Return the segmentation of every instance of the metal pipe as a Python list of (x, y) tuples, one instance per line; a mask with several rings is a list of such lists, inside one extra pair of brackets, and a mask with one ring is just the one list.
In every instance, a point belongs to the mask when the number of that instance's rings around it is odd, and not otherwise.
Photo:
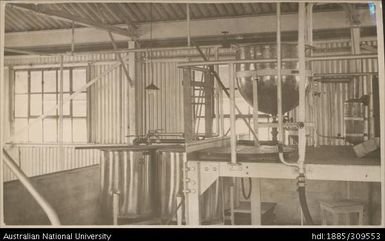
[(236, 156), (236, 127), (235, 106), (235, 86), (234, 66), (233, 64), (229, 64), (229, 77), (230, 97), (230, 132), (231, 156), (231, 161), (232, 165), (237, 163)]
[(59, 109), (58, 107), (59, 115), (58, 137), (59, 151), (59, 155), (61, 170), (65, 169), (64, 168), (64, 160), (63, 131), (63, 122), (64, 106), (63, 102), (64, 102), (63, 88), (64, 88), (64, 68), (63, 64), (64, 62), (64, 58), (62, 55), (60, 58), (60, 74), (59, 93)]
[[(305, 104), (306, 98), (305, 100), (306, 90), (306, 68), (305, 45), (305, 28), (306, 14), (305, 3), (299, 3), (298, 22), (298, 56), (299, 62), (298, 60), (299, 68), (299, 117), (299, 122), (305, 123), (305, 108), (306, 108)], [(299, 128), (298, 133), (299, 137), (298, 142), (299, 149), (298, 147), (299, 160), (298, 161), (300, 174), (304, 172), (304, 166), (306, 146), (306, 130), (303, 126), (303, 128)]]
[(276, 34), (277, 42), (277, 107), (278, 129), (278, 141), (284, 144), (283, 127), (282, 98), (282, 89), (281, 62), (281, 15), (280, 4), (281, 3), (277, 2), (277, 17), (276, 21), (277, 29), (277, 36)]
[(7, 165), (20, 181), (22, 184), (33, 197), (41, 207), (47, 216), (50, 221), (51, 224), (56, 226), (61, 225), (59, 218), (55, 211), (52, 207), (45, 199), (36, 189), (30, 181), (29, 179), (24, 173), (17, 165), (13, 159), (5, 149), (3, 147), (4, 163)]
[[(183, 62), (178, 64), (179, 68), (195, 66), (208, 65), (216, 65), (235, 64), (239, 64), (262, 63), (274, 63), (278, 60), (276, 59), (246, 59), (242, 60), (231, 60), (209, 61), (197, 61)], [(377, 58), (377, 54), (362, 54), (358, 55), (338, 55), (332, 56), (334, 55), (326, 56), (312, 56), (305, 59), (308, 61), (316, 61), (339, 60), (362, 59), (375, 59)], [(282, 62), (292, 62), (299, 61), (299, 59), (297, 58), (282, 58)]]

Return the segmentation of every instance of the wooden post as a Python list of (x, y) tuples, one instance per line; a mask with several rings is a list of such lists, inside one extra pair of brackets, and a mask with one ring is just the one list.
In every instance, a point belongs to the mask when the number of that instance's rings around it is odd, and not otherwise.
[(251, 204), (251, 225), (261, 225), (261, 214), (262, 216), (261, 209), (261, 194), (260, 179), (258, 178), (252, 178), (251, 186), (252, 184), (252, 186), (250, 198)]
[(213, 119), (214, 111), (213, 113), (214, 107), (214, 80), (213, 75), (209, 72), (204, 72), (205, 77), (204, 88), (204, 96), (205, 106), (204, 104), (205, 110), (205, 136), (208, 137), (212, 135), (213, 133)]
[(187, 189), (185, 190), (187, 218), (186, 219), (187, 225), (199, 225), (200, 223), (200, 208), (199, 204), (200, 184), (200, 166), (198, 161), (188, 161), (187, 164), (187, 172), (186, 170), (188, 181), (186, 184)]
[(235, 85), (234, 72), (234, 66), (233, 64), (229, 64), (229, 77), (230, 97), (230, 133), (231, 153), (231, 161), (232, 165), (237, 163), (236, 156), (236, 127), (235, 106), (235, 88), (234, 83)]
[(183, 197), (178, 194), (176, 197), (177, 208), (178, 208), (176, 215), (177, 217), (177, 225), (182, 225), (183, 211), (182, 198)]
[(183, 85), (184, 111), (184, 135), (186, 143), (191, 142), (193, 139), (193, 134), (194, 129), (193, 120), (193, 115), (192, 102), (191, 97), (192, 99), (191, 92), (191, 80), (192, 76), (191, 69), (187, 68), (183, 70)]
[[(383, 22), (382, 5), (381, 1), (375, 1), (376, 11), (376, 18), (377, 38), (378, 60), (378, 66), (380, 66), (378, 69), (379, 86), (379, 90), (380, 100), (379, 99), (380, 107), (380, 112), (381, 114), (380, 119), (381, 127), (380, 126), (381, 135), (380, 133), (381, 139), (380, 141), (381, 145), (381, 163), (382, 173), (385, 173), (385, 73), (384, 68), (385, 64), (384, 55), (384, 42), (383, 35), (384, 37)], [(385, 224), (385, 175), (381, 175), (381, 182), (382, 192), (381, 190), (382, 198), (381, 196), (382, 204), (382, 215), (381, 221), (383, 227)]]

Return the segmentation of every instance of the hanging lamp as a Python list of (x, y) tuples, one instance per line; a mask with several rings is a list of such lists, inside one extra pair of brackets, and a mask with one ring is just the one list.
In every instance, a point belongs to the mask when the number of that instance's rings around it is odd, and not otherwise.
[[(151, 79), (151, 83), (145, 87), (146, 92), (147, 90), (150, 94), (153, 93), (154, 93), (160, 89), (154, 84), (153, 79), (153, 64), (152, 59), (150, 63)], [(152, 3), (150, 3), (150, 54), (151, 56), (152, 48)], [(151, 58), (148, 56), (147, 60), (149, 60)]]

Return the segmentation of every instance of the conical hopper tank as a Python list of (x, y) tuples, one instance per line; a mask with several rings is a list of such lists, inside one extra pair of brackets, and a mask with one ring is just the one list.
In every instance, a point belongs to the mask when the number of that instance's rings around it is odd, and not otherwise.
[[(258, 107), (259, 111), (270, 114), (274, 116), (277, 114), (277, 76), (271, 75), (273, 76), (259, 76), (257, 81), (258, 85)], [(299, 85), (299, 80), (298, 76), (290, 75), (286, 76), (282, 75), (282, 111), (285, 113), (295, 108), (299, 103), (299, 95), (298, 91)], [(249, 45), (239, 46), (236, 52), (236, 59), (277, 59), (277, 46), (272, 44), (273, 45)], [(237, 78), (237, 84), (241, 95), (252, 107), (253, 103), (253, 90), (252, 77), (244, 77), (240, 78)], [(236, 64), (236, 71), (239, 72), (251, 70), (276, 69), (277, 67), (277, 63), (255, 63), (251, 64)], [(297, 46), (293, 44), (282, 44), (282, 48), (281, 58), (297, 58)], [(297, 62), (282, 62), (281, 69), (298, 69)]]

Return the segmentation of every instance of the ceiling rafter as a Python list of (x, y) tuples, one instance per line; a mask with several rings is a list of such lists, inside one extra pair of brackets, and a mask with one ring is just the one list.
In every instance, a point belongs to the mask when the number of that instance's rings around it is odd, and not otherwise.
[(11, 7), (22, 10), (32, 12), (32, 13), (45, 15), (53, 18), (67, 22), (76, 22), (81, 25), (107, 31), (111, 31), (113, 33), (125, 36), (130, 38), (135, 37), (132, 32), (122, 28), (110, 25), (95, 22), (86, 18), (77, 16), (59, 11), (47, 9), (40, 6), (36, 6), (32, 5), (33, 6), (22, 4), (24, 5), (16, 4), (9, 4)]

